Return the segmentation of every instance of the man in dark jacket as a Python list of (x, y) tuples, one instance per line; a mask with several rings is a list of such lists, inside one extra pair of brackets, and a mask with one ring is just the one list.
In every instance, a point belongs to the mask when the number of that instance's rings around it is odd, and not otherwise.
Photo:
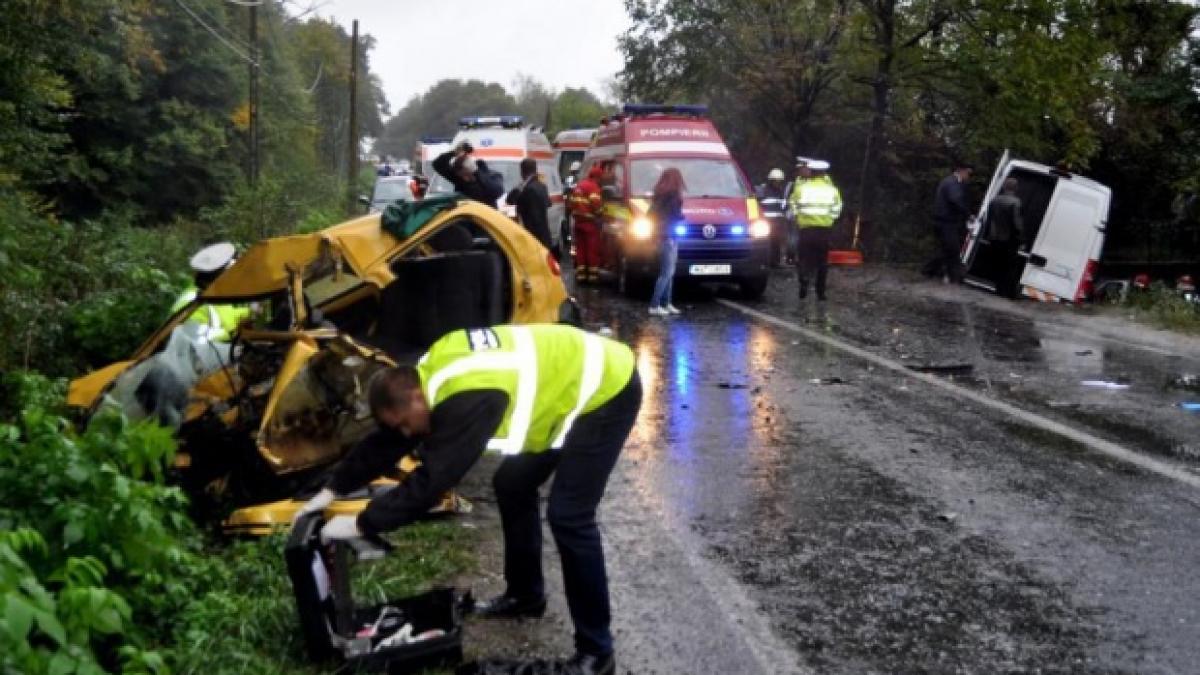
[(485, 161), (472, 156), (473, 150), (469, 143), (463, 142), (451, 150), (438, 156), (433, 163), (434, 170), (449, 181), (454, 187), (455, 191), (469, 198), (495, 208), (497, 200), (504, 194), (502, 177), (488, 168)]
[(963, 162), (959, 162), (952, 173), (940, 182), (936, 191), (933, 217), (935, 234), (938, 244), (938, 254), (924, 267), (924, 273), (929, 276), (942, 276), (945, 282), (958, 282), (962, 280), (964, 272), (960, 257), (963, 240), (966, 230), (966, 225), (971, 215), (966, 196), (966, 184), (972, 174), (972, 166)]
[(988, 206), (984, 231), (984, 236), (992, 246), (996, 256), (1001, 261), (1002, 271), (997, 282), (997, 293), (1005, 297), (1016, 298), (1021, 275), (1024, 268), (1024, 260), (1019, 254), (1019, 250), (1024, 244), (1024, 226), (1021, 212), (1022, 204), (1017, 192), (1019, 185), (1017, 179), (1010, 177), (1004, 181), (1001, 194), (994, 198)]
[(546, 187), (537, 176), (537, 163), (533, 158), (524, 158), (520, 164), (522, 183), (507, 194), (506, 202), (515, 206), (519, 222), (548, 249), (553, 248), (548, 222), (548, 212), (550, 201)]

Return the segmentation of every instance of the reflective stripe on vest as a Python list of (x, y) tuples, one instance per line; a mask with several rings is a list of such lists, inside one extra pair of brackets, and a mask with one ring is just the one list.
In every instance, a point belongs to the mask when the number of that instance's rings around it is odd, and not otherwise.
[(600, 339), (595, 335), (586, 332), (584, 336), (584, 357), (580, 382), (580, 388), (575, 406), (564, 420), (560, 432), (551, 445), (552, 449), (561, 449), (576, 419), (588, 402), (595, 394), (600, 387), (603, 375), (604, 359), (604, 349)]
[(531, 422), (537, 393), (538, 367), (536, 350), (532, 336), (527, 328), (514, 326), (509, 329), (515, 346), (513, 352), (481, 352), (456, 360), (432, 375), (427, 386), (427, 396), (430, 402), (437, 401), (437, 392), (448, 379), (464, 375), (476, 370), (514, 370), (517, 374), (517, 390), (508, 427), (508, 437), (488, 440), (487, 449), (500, 452), (506, 455), (518, 454), (522, 451)]
[(813, 179), (797, 184), (794, 200), (797, 224), (802, 227), (831, 227), (835, 219), (840, 213), (840, 195), (836, 187), (830, 182), (824, 179)]

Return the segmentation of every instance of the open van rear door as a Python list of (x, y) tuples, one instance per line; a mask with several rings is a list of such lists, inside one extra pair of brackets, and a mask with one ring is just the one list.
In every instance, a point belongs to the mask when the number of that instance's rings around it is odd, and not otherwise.
[[(986, 221), (988, 206), (999, 193), (1004, 180), (1007, 175), (1010, 161), (1010, 151), (1006, 149), (999, 161), (981, 205), (977, 219), (968, 225), (967, 236), (961, 258), (967, 272), (964, 282), (992, 291), (996, 290), (995, 282), (983, 274), (976, 273), (976, 263), (982, 249), (986, 249), (987, 245), (982, 232), (983, 225)], [(982, 257), (987, 258), (986, 253)]]
[(1093, 272), (1102, 248), (1111, 194), (1108, 188), (1086, 179), (1063, 175), (1059, 180), (1039, 231), (1031, 249), (1029, 260), (1021, 280), (1026, 296), (1043, 301), (1076, 301)]

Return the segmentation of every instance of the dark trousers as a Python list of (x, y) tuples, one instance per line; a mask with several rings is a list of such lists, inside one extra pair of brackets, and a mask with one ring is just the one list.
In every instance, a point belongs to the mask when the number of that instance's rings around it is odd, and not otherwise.
[(575, 646), (579, 652), (605, 656), (613, 651), (608, 585), (601, 536), (596, 521), (596, 511), (621, 450), (636, 420), (642, 397), (641, 379), (635, 371), (630, 381), (616, 397), (590, 413), (580, 416), (567, 436), (562, 450), (506, 457), (492, 478), (504, 532), (506, 593), (514, 597), (536, 597), (545, 594), (541, 562), (542, 534), (538, 504), (538, 489), (552, 474), (556, 474), (548, 498), (547, 518), (560, 555), (566, 599), (575, 629)]
[(806, 293), (810, 278), (815, 274), (816, 292), (819, 298), (825, 298), (828, 267), (829, 241), (832, 228), (820, 227), (799, 228), (796, 261), (797, 275), (801, 293)]
[(780, 265), (787, 254), (789, 229), (793, 227), (787, 219), (783, 218), (768, 218), (771, 230), (770, 239), (770, 265), (775, 266)]
[(1004, 297), (1014, 299), (1018, 297), (1021, 276), (1025, 267), (1025, 259), (1018, 254), (1019, 243), (1016, 239), (1009, 241), (993, 241), (992, 245), (998, 260), (1001, 261), (1002, 268), (997, 283), (997, 293)]
[(947, 276), (953, 281), (957, 282), (961, 281), (965, 274), (961, 260), (961, 254), (965, 233), (965, 224), (956, 222), (935, 221), (934, 229), (938, 247), (936, 256), (924, 267), (923, 273), (929, 276)]

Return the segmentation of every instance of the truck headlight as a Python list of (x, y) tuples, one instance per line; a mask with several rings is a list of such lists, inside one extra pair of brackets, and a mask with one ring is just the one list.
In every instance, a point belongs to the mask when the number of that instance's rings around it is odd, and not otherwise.
[(647, 218), (642, 217), (636, 219), (632, 222), (630, 230), (632, 235), (635, 239), (644, 240), (648, 239), (653, 235), (654, 229), (653, 223)]
[(769, 236), (771, 232), (770, 224), (765, 219), (759, 219), (752, 222), (750, 229), (751, 238), (765, 238)]

